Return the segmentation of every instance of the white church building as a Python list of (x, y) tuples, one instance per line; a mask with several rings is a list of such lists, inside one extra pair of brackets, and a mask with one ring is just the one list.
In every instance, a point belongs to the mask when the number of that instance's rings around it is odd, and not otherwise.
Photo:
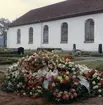
[(81, 50), (90, 51), (97, 51), (98, 49), (99, 44), (103, 44), (103, 0), (67, 0), (65, 1), (47, 6), (35, 9), (30, 11), (19, 18), (12, 23), (10, 24), (7, 36), (7, 47), (10, 48), (14, 48), (23, 47), (26, 49), (49, 48), (61, 48), (64, 50), (72, 50), (73, 48), (73, 44), (76, 44), (76, 48)]

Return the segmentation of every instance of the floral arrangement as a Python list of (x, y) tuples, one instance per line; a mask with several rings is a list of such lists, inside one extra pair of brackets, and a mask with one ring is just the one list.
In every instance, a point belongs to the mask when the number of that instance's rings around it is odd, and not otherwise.
[(90, 69), (84, 65), (74, 64), (74, 62), (71, 62), (71, 56), (63, 57), (62, 57), (58, 55), (54, 52), (42, 51), (38, 51), (32, 55), (21, 59), (17, 64), (15, 64), (8, 68), (8, 72), (5, 75), (5, 79), (3, 84), (2, 89), (3, 90), (10, 92), (14, 92), (16, 95), (27, 96), (34, 98), (35, 98), (48, 95), (49, 96), (45, 98), (49, 98), (53, 100), (54, 101), (61, 103), (69, 103), (75, 100), (85, 97), (97, 96), (102, 97), (103, 95), (103, 73), (96, 70)]
[(13, 66), (9, 68), (8, 72), (5, 74), (5, 80), (2, 88), (8, 92), (13, 92), (16, 94), (14, 95), (24, 96), (28, 96), (34, 98), (38, 98), (36, 97), (42, 96), (43, 92), (43, 85), (42, 87), (43, 82), (43, 78), (39, 77), (37, 73), (33, 73), (29, 71), (27, 71), (21, 67), (19, 66), (21, 65), (16, 64), (18, 65), (13, 65)]
[(96, 70), (91, 69), (91, 71), (90, 69), (87, 73), (83, 74), (89, 82), (90, 84), (90, 92), (91, 96), (97, 96), (102, 97), (103, 95), (103, 73)]
[(72, 78), (74, 77), (70, 74), (68, 73), (70, 72), (60, 72), (58, 76), (53, 80), (52, 78), (52, 80), (49, 84), (48, 86), (49, 92), (50, 92), (52, 96), (50, 97), (53, 97), (53, 100), (63, 103), (66, 103), (64, 102), (69, 103), (72, 101), (72, 100), (77, 98), (78, 96), (78, 90), (80, 90), (81, 84), (80, 86), (79, 79), (77, 78)]

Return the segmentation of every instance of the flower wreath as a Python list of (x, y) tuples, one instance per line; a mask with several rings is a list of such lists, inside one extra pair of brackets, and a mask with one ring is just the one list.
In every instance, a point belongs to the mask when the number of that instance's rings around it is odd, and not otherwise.
[(78, 93), (81, 88), (81, 86), (79, 82), (79, 79), (77, 78), (74, 79), (72, 75), (70, 74), (68, 73), (70, 72), (60, 72), (58, 76), (54, 80), (52, 79), (53, 80), (49, 83), (48, 88), (48, 94), (51, 99), (57, 102), (64, 103), (70, 103), (70, 102), (78, 97), (79, 97), (79, 93)]

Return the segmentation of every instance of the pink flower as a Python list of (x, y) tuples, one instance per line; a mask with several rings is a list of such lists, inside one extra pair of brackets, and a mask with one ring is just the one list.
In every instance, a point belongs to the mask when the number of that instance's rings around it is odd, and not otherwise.
[(71, 96), (71, 100), (72, 99), (75, 97), (71, 94), (70, 98)]
[(63, 95), (63, 98), (64, 100), (68, 99), (69, 96), (67, 95)]
[(75, 96), (73, 97), (77, 97), (77, 93), (72, 94)]
[(53, 94), (55, 97), (57, 95), (56, 91), (54, 91)]

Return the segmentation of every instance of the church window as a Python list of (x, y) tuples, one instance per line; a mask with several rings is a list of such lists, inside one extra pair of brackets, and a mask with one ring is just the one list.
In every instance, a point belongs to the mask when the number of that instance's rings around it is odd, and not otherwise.
[(49, 34), (49, 28), (46, 24), (43, 29), (43, 43), (48, 43), (48, 40), (49, 36), (48, 38)]
[(17, 44), (20, 44), (21, 42), (21, 30), (19, 28), (17, 31)]
[(68, 25), (65, 21), (63, 24), (62, 22), (61, 31), (61, 43), (67, 43), (68, 41)]
[(85, 23), (85, 42), (94, 42), (94, 20), (92, 19), (87, 19)]
[(29, 44), (32, 44), (33, 42), (33, 28), (31, 26), (29, 29)]

